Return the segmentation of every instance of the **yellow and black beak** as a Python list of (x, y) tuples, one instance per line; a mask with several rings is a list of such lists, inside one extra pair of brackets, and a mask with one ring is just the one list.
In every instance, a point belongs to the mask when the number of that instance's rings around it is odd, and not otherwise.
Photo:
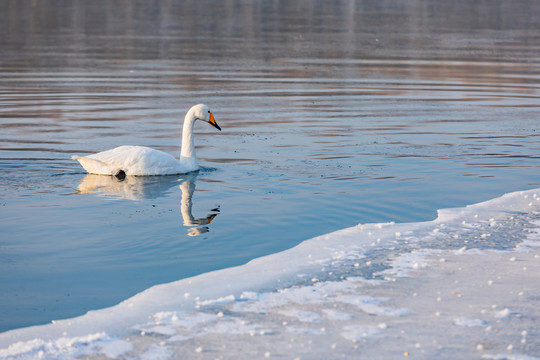
[(210, 118), (208, 122), (210, 123), (208, 124), (210, 124), (216, 128), (221, 131), (221, 128), (220, 127), (215, 120), (213, 115), (210, 111)]

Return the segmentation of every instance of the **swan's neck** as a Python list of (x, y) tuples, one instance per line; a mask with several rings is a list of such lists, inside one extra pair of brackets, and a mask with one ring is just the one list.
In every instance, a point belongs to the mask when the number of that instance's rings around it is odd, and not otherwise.
[(180, 162), (185, 166), (191, 171), (197, 170), (199, 167), (195, 151), (195, 146), (193, 138), (193, 131), (195, 120), (196, 120), (194, 115), (190, 110), (186, 115), (183, 125), (182, 139), (180, 159)]

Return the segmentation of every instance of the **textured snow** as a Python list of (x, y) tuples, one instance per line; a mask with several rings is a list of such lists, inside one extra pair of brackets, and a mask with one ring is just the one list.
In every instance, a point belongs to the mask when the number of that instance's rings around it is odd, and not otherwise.
[(461, 317), (456, 319), (455, 318), (454, 322), (456, 325), (469, 327), (482, 326), (486, 326), (486, 322), (482, 320), (478, 319), (472, 319), (464, 317)]

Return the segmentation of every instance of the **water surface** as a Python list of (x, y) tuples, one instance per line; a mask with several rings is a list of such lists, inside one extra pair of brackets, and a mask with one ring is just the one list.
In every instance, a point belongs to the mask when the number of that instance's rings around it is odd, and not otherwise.
[[(421, 221), (435, 218), (437, 209), (462, 206), (500, 196), (504, 193), (539, 186), (538, 112), (540, 87), (539, 6), (535, 1), (495, 1), (478, 4), (456, 4), (428, 0), (415, 2), (256, 2), (250, 5), (232, 1), (164, 2), (96, 2), (3, 1), (0, 6), (0, 179), (0, 331), (75, 316), (116, 303), (152, 285), (244, 263), (259, 256), (287, 249), (309, 238), (360, 223)], [(210, 105), (223, 131), (197, 123), (196, 140), (201, 172), (188, 176), (136, 178), (120, 182), (112, 178), (89, 177), (71, 158), (126, 144), (151, 146), (178, 156), (183, 115), (191, 105), (202, 102)]]

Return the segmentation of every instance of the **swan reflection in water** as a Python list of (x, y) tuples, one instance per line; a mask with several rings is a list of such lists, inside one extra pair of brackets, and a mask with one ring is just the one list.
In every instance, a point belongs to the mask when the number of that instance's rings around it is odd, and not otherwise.
[(192, 213), (192, 200), (195, 190), (198, 173), (192, 173), (180, 176), (146, 176), (142, 177), (130, 176), (120, 179), (113, 176), (88, 174), (81, 182), (77, 189), (77, 194), (95, 193), (101, 196), (113, 199), (127, 199), (132, 200), (153, 199), (166, 196), (168, 190), (180, 182), (179, 187), (182, 193), (181, 200), (181, 214), (184, 226), (188, 227), (187, 234), (190, 236), (197, 236), (208, 232), (210, 223), (220, 212), (219, 206), (210, 210), (211, 212), (205, 217), (199, 218), (195, 218)]
[(195, 180), (198, 174), (193, 174), (191, 179), (183, 181), (179, 186), (182, 194), (181, 201), (181, 212), (183, 221), (183, 225), (191, 228), (188, 231), (188, 235), (192, 236), (196, 236), (209, 231), (209, 227), (207, 225), (219, 214), (219, 206), (211, 210), (212, 212), (205, 217), (197, 219), (192, 216), (192, 199), (195, 188)]

